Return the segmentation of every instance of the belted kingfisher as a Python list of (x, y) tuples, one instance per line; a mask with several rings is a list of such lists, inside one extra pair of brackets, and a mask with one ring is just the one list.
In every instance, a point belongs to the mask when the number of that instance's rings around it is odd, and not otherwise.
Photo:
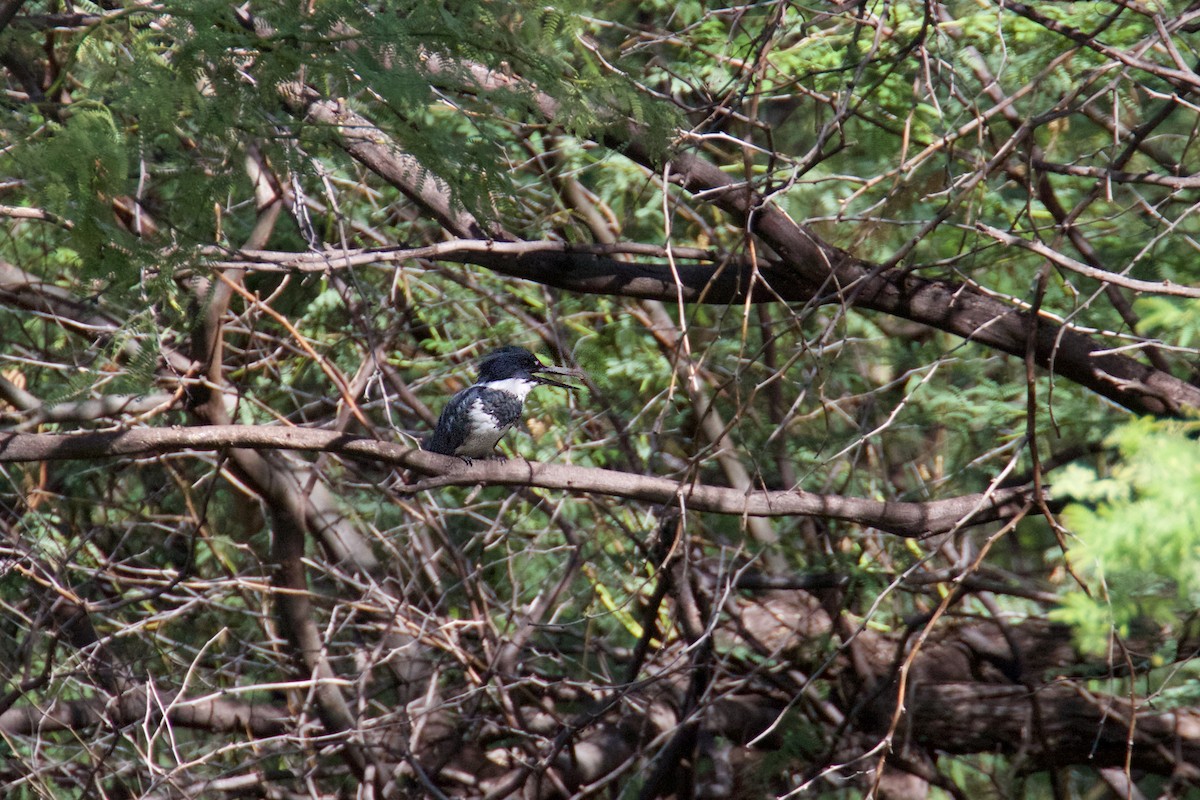
[(584, 376), (580, 370), (544, 365), (531, 351), (515, 346), (505, 346), (490, 353), (481, 361), (477, 383), (454, 395), (442, 411), (433, 434), (422, 444), (425, 450), (441, 454), (458, 456), (470, 465), (472, 459), (490, 457), (501, 438), (520, 418), (525, 398), (537, 385), (550, 385), (570, 389), (579, 388), (544, 377), (540, 373), (579, 377)]

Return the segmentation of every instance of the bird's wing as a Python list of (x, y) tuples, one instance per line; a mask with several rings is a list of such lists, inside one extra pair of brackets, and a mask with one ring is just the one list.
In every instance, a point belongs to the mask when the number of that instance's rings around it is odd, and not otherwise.
[(479, 388), (474, 386), (455, 394), (443, 409), (434, 431), (425, 444), (425, 450), (446, 455), (455, 455), (455, 451), (466, 442), (469, 426), (464, 425), (454, 426), (452, 420), (465, 417), (464, 413), (477, 398)]

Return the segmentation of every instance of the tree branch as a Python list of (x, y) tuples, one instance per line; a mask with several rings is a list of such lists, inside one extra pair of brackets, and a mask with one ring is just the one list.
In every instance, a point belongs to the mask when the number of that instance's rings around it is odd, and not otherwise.
[(1200, 289), (1167, 281), (1145, 281), (1093, 267), (1071, 258), (1038, 241), (1016, 236), (982, 223), (976, 223), (976, 229), (1004, 244), (1023, 248), (1040, 256), (1060, 267), (1106, 284), (1118, 286), (1148, 294), (1159, 294), (1191, 298), (1200, 298)]
[(514, 485), (609, 495), (635, 500), (675, 505), (681, 502), (696, 511), (761, 517), (810, 516), (835, 519), (876, 528), (905, 537), (920, 537), (1008, 517), (1022, 507), (1030, 491), (1026, 488), (1013, 488), (926, 502), (885, 501), (818, 494), (802, 491), (745, 491), (701, 484), (682, 484), (669, 478), (636, 475), (609, 470), (532, 462), (521, 459), (477, 462), (467, 467), (461, 460), (390, 443), (319, 430), (258, 426), (215, 425), (189, 428), (145, 428), (126, 431), (67, 434), (30, 434), (0, 433), (0, 463), (134, 456), (182, 451), (239, 448), (263, 450), (283, 449), (326, 452), (402, 466), (435, 477), (410, 487), (410, 491), (453, 485)]
[(1032, 711), (1030, 691), (1026, 686), (993, 686), (965, 683), (945, 683), (918, 687), (906, 698), (910, 735), (925, 746), (952, 753), (1002, 752), (1027, 754), (1039, 768), (1055, 768), (1070, 764), (1088, 764), (1094, 767), (1127, 765), (1165, 775), (1182, 768), (1195, 779), (1200, 757), (1200, 714), (1192, 710), (1135, 712), (1136, 726), (1128, 725), (1132, 710), (1127, 699), (1092, 694), (1072, 683), (1039, 687), (1036, 698), (1041, 712), (1041, 740), (1032, 742)]
[(193, 700), (180, 702), (176, 693), (157, 691), (152, 696), (144, 685), (125, 691), (114, 703), (103, 700), (54, 701), (47, 707), (26, 706), (10, 709), (0, 715), (0, 732), (7, 735), (22, 736), (68, 730), (78, 732), (103, 724), (125, 725), (159, 721), (166, 709), (166, 719), (173, 725), (218, 733), (245, 732), (259, 738), (282, 735), (291, 727), (292, 716), (286, 708), (216, 699)]

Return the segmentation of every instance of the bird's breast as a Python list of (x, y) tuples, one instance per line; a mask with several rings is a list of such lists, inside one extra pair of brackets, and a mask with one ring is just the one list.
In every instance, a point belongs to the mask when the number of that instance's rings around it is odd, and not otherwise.
[(485, 457), (491, 454), (501, 438), (511, 427), (519, 421), (522, 408), (521, 399), (511, 393), (485, 388), (467, 409), (466, 436), (463, 442), (456, 450), (456, 455), (471, 457)]
[(484, 387), (479, 391), (477, 396), (470, 406), (469, 413), (472, 427), (505, 430), (518, 422), (521, 416), (524, 396), (501, 390)]

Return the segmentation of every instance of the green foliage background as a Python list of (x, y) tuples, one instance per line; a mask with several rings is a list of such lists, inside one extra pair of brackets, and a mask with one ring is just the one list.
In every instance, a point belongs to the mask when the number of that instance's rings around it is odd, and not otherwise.
[(1102, 473), (1079, 466), (1065, 468), (1055, 481), (1055, 492), (1077, 500), (1064, 513), (1063, 522), (1079, 534), (1079, 541), (1070, 550), (1070, 560), (1089, 586), (1099, 587), (1095, 597), (1075, 589), (1066, 596), (1064, 606), (1055, 616), (1073, 624), (1080, 633), (1082, 646), (1097, 653), (1110, 647), (1112, 631), (1123, 637), (1163, 627), (1182, 634), (1185, 621), (1200, 605), (1200, 493), (1200, 447), (1195, 440), (1196, 424), (1158, 423), (1145, 418), (1118, 428), (1106, 440), (1120, 454), (1113, 465)]

